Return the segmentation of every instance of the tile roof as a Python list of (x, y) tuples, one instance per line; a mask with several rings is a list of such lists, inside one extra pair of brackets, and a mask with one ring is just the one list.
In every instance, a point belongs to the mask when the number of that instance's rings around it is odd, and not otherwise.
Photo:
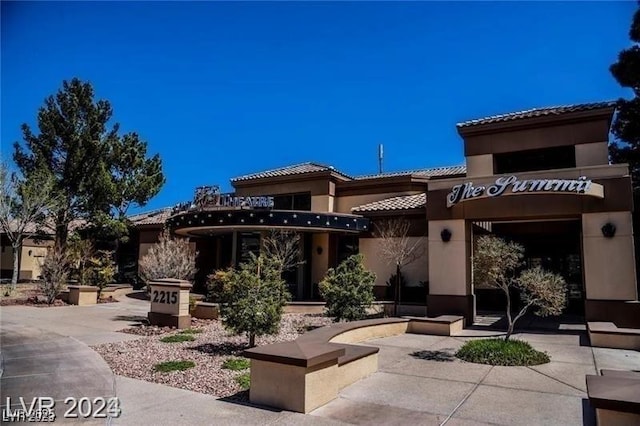
[(164, 224), (167, 219), (171, 216), (171, 212), (172, 208), (168, 207), (169, 208), (164, 208), (142, 213), (136, 215), (130, 216), (128, 218), (134, 226)]
[(442, 167), (423, 169), (411, 170), (407, 171), (389, 172), (380, 174), (364, 175), (355, 177), (356, 180), (372, 179), (399, 176), (408, 176), (410, 175), (430, 178), (433, 177), (438, 177), (458, 175), (462, 175), (466, 173), (466, 165), (459, 165), (457, 166)]
[(346, 177), (349, 177), (333, 167), (311, 162), (302, 163), (269, 170), (237, 177), (231, 179), (232, 182), (244, 181), (249, 180), (275, 177), (296, 175), (316, 172), (331, 171), (335, 172)]
[(423, 208), (426, 206), (426, 193), (419, 193), (421, 194), (398, 196), (373, 202), (352, 208), (352, 212), (362, 212), (385, 211), (403, 210)]
[(522, 119), (539, 117), (543, 116), (560, 115), (568, 113), (587, 111), (614, 107), (616, 103), (613, 101), (579, 104), (559, 106), (539, 108), (535, 108), (522, 111), (496, 115), (483, 118), (470, 120), (458, 123), (456, 126), (459, 128), (464, 128), (477, 125), (487, 124), (511, 121)]

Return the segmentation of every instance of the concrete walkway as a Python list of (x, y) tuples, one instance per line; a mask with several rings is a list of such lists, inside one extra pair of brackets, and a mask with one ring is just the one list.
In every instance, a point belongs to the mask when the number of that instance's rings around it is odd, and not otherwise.
[[(0, 339), (4, 368), (0, 383), (2, 405), (8, 395), (14, 401), (16, 397), (50, 396), (61, 402), (67, 397), (118, 396), (122, 412), (117, 419), (87, 420), (82, 423), (129, 425), (179, 425), (202, 424), (240, 425), (253, 424), (301, 425), (364, 424), (445, 424), (449, 425), (484, 424), (571, 425), (594, 424), (593, 413), (586, 399), (585, 376), (602, 368), (640, 370), (640, 352), (587, 347), (584, 331), (568, 330), (563, 333), (526, 333), (515, 336), (530, 341), (537, 349), (549, 351), (552, 363), (535, 367), (495, 367), (465, 363), (454, 358), (453, 354), (467, 339), (496, 333), (470, 330), (454, 338), (408, 334), (365, 342), (380, 347), (379, 372), (344, 389), (339, 398), (307, 415), (257, 407), (221, 400), (212, 396), (114, 375), (103, 360), (86, 345), (135, 339), (139, 336), (116, 332), (146, 317), (150, 302), (121, 296), (121, 302), (84, 307), (39, 308), (24, 306), (1, 307), (0, 312)], [(58, 423), (74, 423), (78, 420), (64, 420), (58, 410)], [(69, 408), (57, 403), (59, 409)]]
[[(224, 401), (212, 396), (114, 375), (102, 358), (87, 346), (96, 344), (136, 339), (141, 337), (117, 331), (146, 318), (150, 302), (126, 297), (120, 297), (121, 302), (80, 307), (76, 306), (41, 308), (26, 306), (10, 306), (0, 308), (0, 361), (4, 368), (0, 381), (0, 407), (4, 409), (6, 398), (11, 397), (12, 409), (19, 407), (18, 397), (22, 397), (29, 405), (36, 396), (52, 397), (56, 402), (56, 424), (79, 423), (86, 425), (190, 425), (197, 424), (236, 425), (259, 424), (294, 425), (336, 425), (338, 421), (277, 410), (273, 410)], [(120, 402), (121, 413), (119, 417), (110, 419), (64, 419), (63, 414), (70, 406), (63, 403), (66, 397), (106, 397), (117, 396)]]
[(530, 367), (505, 367), (466, 363), (454, 357), (455, 352), (467, 339), (499, 333), (465, 330), (461, 335), (454, 337), (415, 335), (409, 334), (367, 341), (366, 344), (380, 347), (378, 372), (344, 389), (337, 399), (311, 413), (312, 415), (357, 424), (477, 425), (482, 424), (525, 425), (595, 425), (595, 418), (586, 395), (585, 374), (595, 374), (600, 368), (629, 369), (640, 370), (640, 352), (587, 347), (585, 332), (579, 331), (557, 334), (531, 332), (514, 335), (515, 338), (529, 341), (536, 349), (549, 352), (551, 363)]

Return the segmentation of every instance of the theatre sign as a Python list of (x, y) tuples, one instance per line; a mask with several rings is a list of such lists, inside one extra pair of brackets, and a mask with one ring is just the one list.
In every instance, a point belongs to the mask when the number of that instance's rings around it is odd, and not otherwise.
[(491, 197), (525, 194), (568, 194), (585, 195), (600, 198), (604, 198), (604, 189), (602, 185), (595, 183), (583, 176), (576, 179), (525, 179), (521, 180), (512, 175), (497, 178), (493, 184), (474, 186), (472, 182), (468, 182), (456, 185), (452, 189), (447, 198), (447, 207), (451, 207), (461, 202)]

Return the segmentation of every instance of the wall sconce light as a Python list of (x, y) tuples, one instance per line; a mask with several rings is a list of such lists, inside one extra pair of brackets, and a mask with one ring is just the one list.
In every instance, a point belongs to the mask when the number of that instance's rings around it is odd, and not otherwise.
[(615, 234), (616, 230), (616, 226), (613, 223), (609, 222), (602, 226), (601, 230), (604, 237), (609, 238), (613, 238)]
[(317, 254), (320, 255), (323, 253), (323, 248), (320, 246), (319, 245), (316, 249)]
[(450, 230), (446, 228), (444, 228), (441, 232), (441, 238), (443, 242), (449, 242), (451, 238), (452, 234)]

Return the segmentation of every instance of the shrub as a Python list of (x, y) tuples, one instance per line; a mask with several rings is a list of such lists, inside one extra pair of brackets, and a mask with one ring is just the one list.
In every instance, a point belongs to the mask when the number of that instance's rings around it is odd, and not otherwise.
[[(508, 324), (505, 340), (509, 340), (516, 323), (527, 311), (532, 306), (538, 307), (536, 314), (542, 316), (560, 314), (566, 303), (566, 284), (563, 278), (556, 274), (537, 268), (527, 270), (517, 275), (524, 256), (524, 248), (517, 243), (509, 242), (494, 236), (483, 236), (478, 239), (473, 261), (474, 285), (482, 283), (503, 291), (507, 299), (506, 313)], [(519, 288), (521, 292), (521, 297), (524, 304), (513, 318), (512, 313), (512, 303), (510, 291), (512, 287)]]
[(229, 358), (224, 361), (222, 368), (227, 369), (235, 371), (239, 371), (247, 369), (250, 367), (250, 361), (245, 358)]
[(40, 289), (46, 298), (48, 304), (51, 305), (66, 285), (70, 270), (69, 259), (67, 253), (58, 248), (48, 251), (41, 265), (41, 280), (39, 284)]
[(207, 277), (207, 292), (204, 302), (217, 302), (221, 300), (224, 289), (225, 282), (228, 282), (229, 270), (217, 270), (212, 274)]
[(182, 361), (170, 361), (157, 364), (154, 367), (154, 371), (160, 372), (183, 371), (196, 366), (193, 361)]
[(185, 239), (175, 239), (171, 237), (168, 231), (164, 231), (161, 235), (159, 241), (149, 249), (148, 253), (140, 259), (139, 266), (139, 271), (141, 276), (147, 283), (150, 281), (163, 278), (169, 278), (185, 280), (191, 280), (196, 272), (195, 262), (197, 253), (190, 249), (189, 242)]
[(182, 334), (198, 334), (204, 332), (202, 331), (204, 330), (200, 329), (188, 328), (190, 329), (185, 329), (180, 331), (179, 333)]
[(329, 269), (326, 276), (319, 285), (320, 292), (326, 303), (326, 311), (328, 316), (333, 317), (336, 322), (343, 320), (352, 321), (361, 319), (366, 316), (366, 311), (371, 305), (374, 299), (373, 287), (375, 280), (375, 274), (364, 267), (362, 254), (358, 254), (349, 257), (338, 265), (338, 267)]
[(237, 377), (236, 378), (237, 383), (238, 383), (243, 390), (246, 390), (250, 388), (250, 373), (246, 372), (248, 373), (244, 373)]
[(166, 343), (178, 343), (188, 341), (193, 341), (196, 339), (190, 334), (176, 334), (174, 335), (166, 336), (160, 339), (161, 342)]
[(90, 285), (98, 287), (98, 299), (99, 299), (102, 291), (106, 286), (114, 281), (116, 271), (115, 264), (113, 261), (113, 252), (104, 250), (99, 250), (89, 261), (89, 275), (91, 278)]
[(480, 339), (466, 342), (457, 352), (456, 356), (461, 359), (470, 362), (493, 365), (508, 366), (526, 366), (543, 364), (550, 362), (550, 358), (546, 353), (538, 351), (532, 348), (528, 342), (517, 340), (489, 339)]
[(263, 335), (274, 334), (278, 332), (284, 307), (290, 297), (285, 281), (281, 277), (279, 267), (269, 257), (251, 255), (250, 260), (240, 265), (240, 270), (230, 269), (221, 295), (220, 314), (224, 326), (228, 329), (237, 334), (245, 333), (248, 337), (250, 347), (255, 346), (255, 337)]

